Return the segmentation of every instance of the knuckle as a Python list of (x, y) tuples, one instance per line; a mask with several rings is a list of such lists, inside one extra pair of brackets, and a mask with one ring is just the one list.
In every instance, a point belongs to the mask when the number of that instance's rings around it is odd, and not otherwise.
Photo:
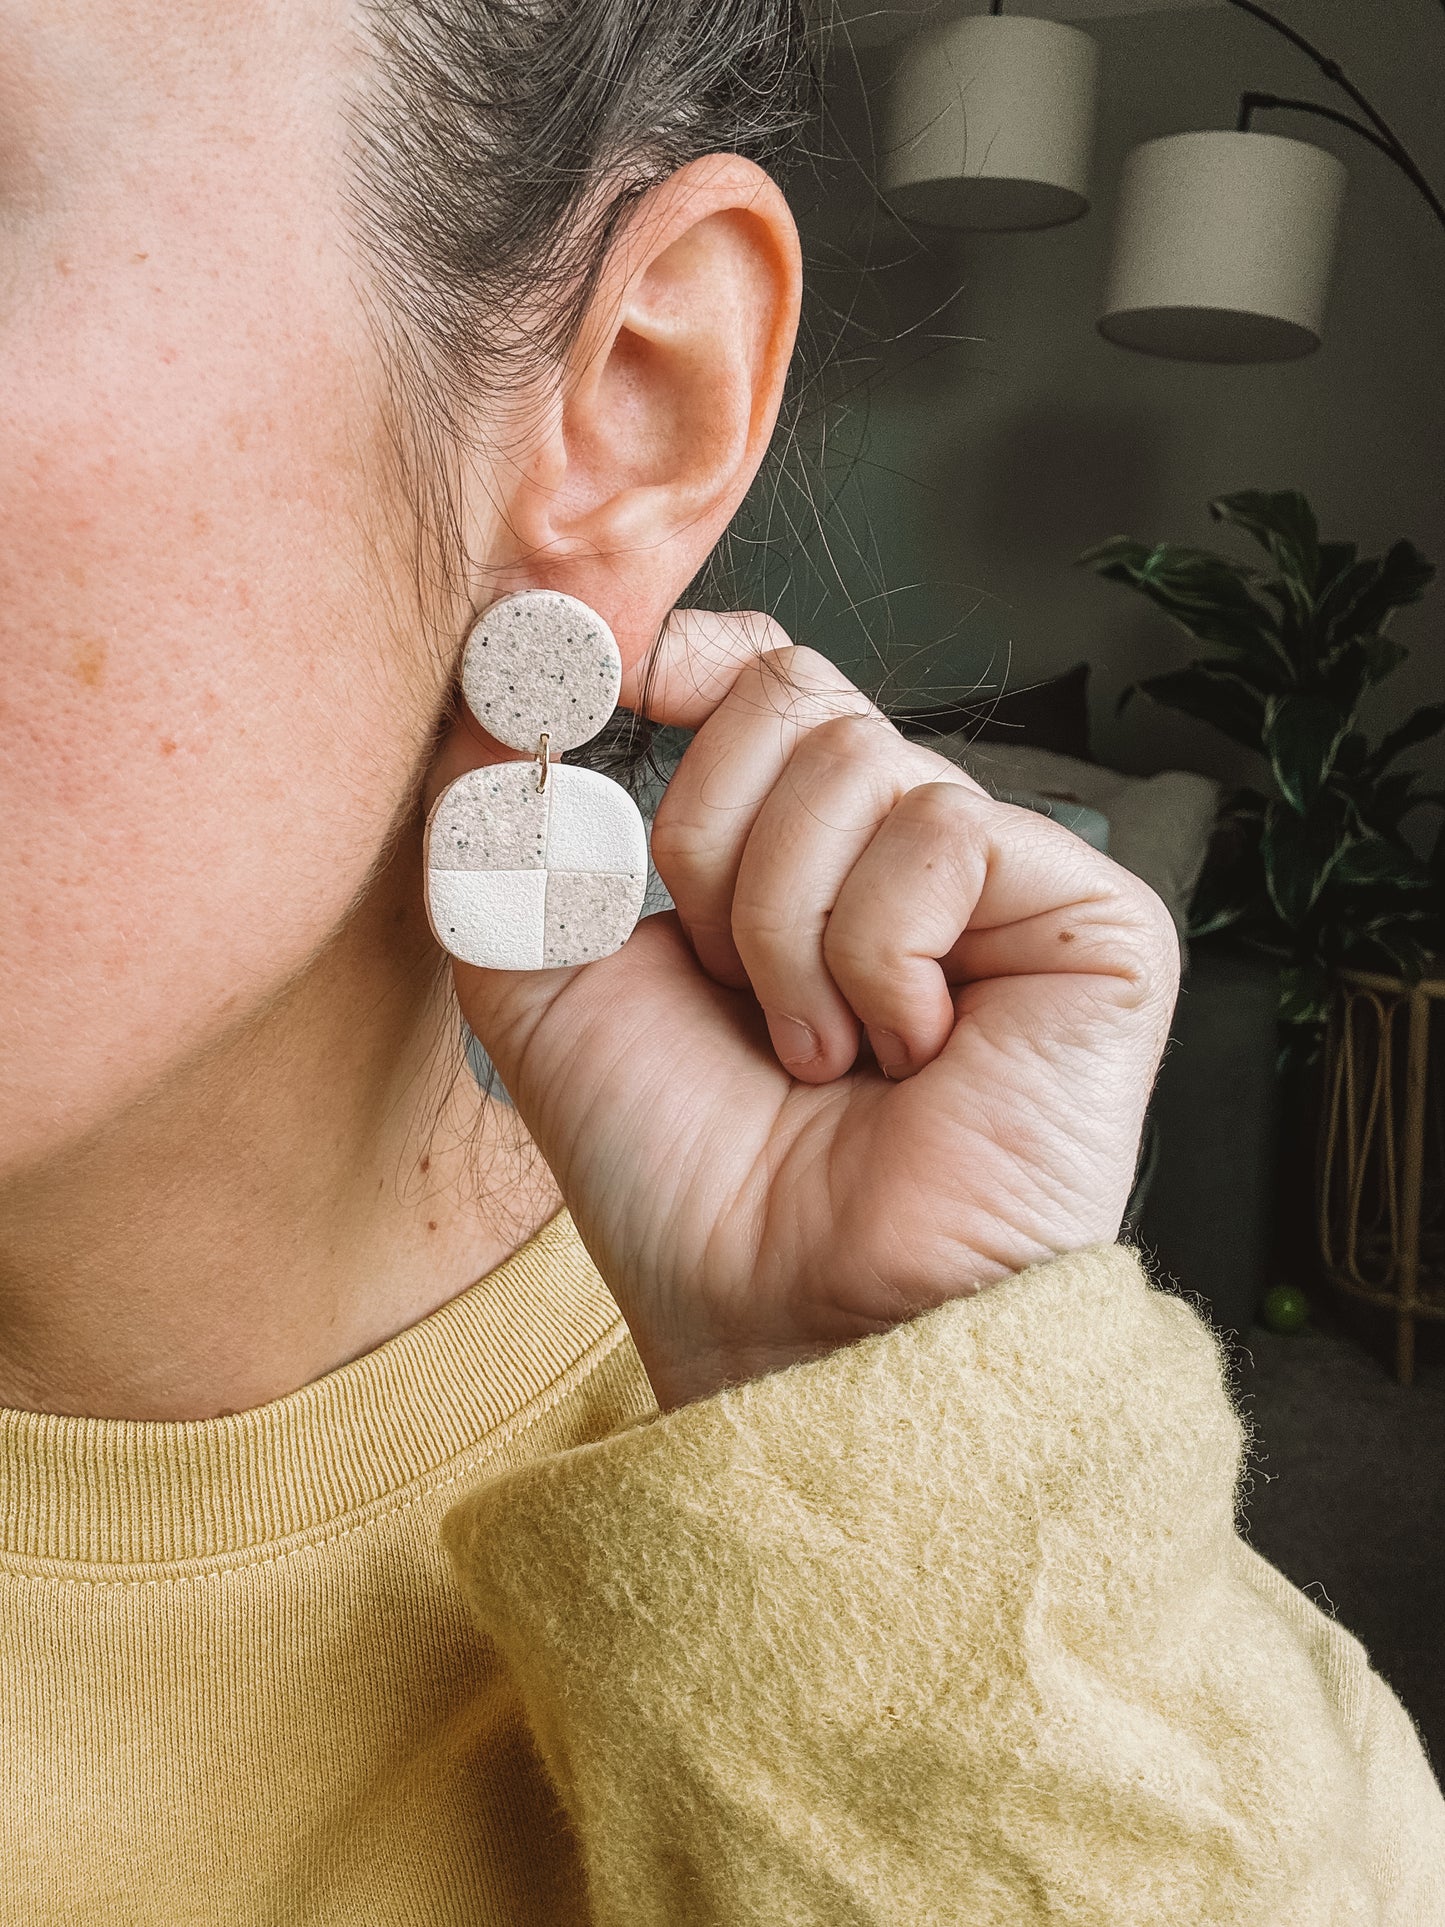
[(839, 705), (841, 711), (875, 708), (864, 695), (830, 659), (808, 646), (793, 644), (776, 624), (772, 624), (777, 643), (753, 657), (744, 673), (778, 700), (781, 695), (795, 702), (805, 699), (814, 706), (827, 703)]
[(1143, 946), (1164, 949), (1175, 946), (1173, 917), (1158, 892), (1137, 874), (1110, 860), (1110, 865), (1124, 916), (1137, 933)]
[(891, 728), (872, 715), (852, 711), (829, 716), (815, 725), (810, 732), (805, 746), (807, 753), (822, 760), (843, 764), (877, 764), (889, 755), (895, 737)]
[(798, 652), (798, 647), (781, 623), (770, 614), (760, 611), (746, 611), (738, 614), (734, 619), (738, 628), (746, 638), (756, 657), (785, 655)]
[(967, 815), (973, 800), (971, 793), (965, 786), (950, 779), (945, 779), (917, 785), (907, 791), (898, 806), (904, 821), (912, 827), (957, 833)]
[(1157, 892), (1140, 878), (1108, 859), (1111, 875), (1114, 939), (1121, 953), (1122, 969), (1140, 1000), (1172, 1003), (1178, 987), (1181, 965), (1180, 941), (1173, 916)]
[(670, 791), (665, 793), (653, 819), (649, 841), (653, 862), (660, 870), (666, 865), (690, 861), (699, 853), (703, 842), (701, 827), (687, 813)]
[(678, 904), (685, 900), (693, 913), (727, 898), (729, 869), (726, 851), (719, 848), (715, 833), (699, 820), (697, 814), (679, 805), (665, 814), (660, 808), (650, 828), (649, 845), (651, 862), (663, 884)]
[(1182, 963), (1179, 932), (1172, 914), (1159, 896), (1145, 885), (1149, 926), (1146, 942), (1146, 962), (1160, 990), (1172, 997), (1179, 984)]

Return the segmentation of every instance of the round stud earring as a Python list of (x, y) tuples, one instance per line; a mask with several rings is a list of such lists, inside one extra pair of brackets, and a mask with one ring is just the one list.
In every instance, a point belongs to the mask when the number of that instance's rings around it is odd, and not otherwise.
[(533, 751), (533, 761), (489, 764), (464, 774), (438, 796), (427, 819), (424, 850), (427, 911), (436, 939), (452, 956), (486, 968), (521, 970), (573, 966), (609, 955), (624, 944), (640, 916), (647, 880), (646, 831), (638, 808), (624, 789), (599, 773), (551, 760), (596, 736), (616, 707), (622, 675), (621, 655), (608, 624), (586, 604), (558, 592), (538, 590), (509, 595), (485, 610), (467, 637), (460, 680), (467, 705), (488, 733), (509, 748)]

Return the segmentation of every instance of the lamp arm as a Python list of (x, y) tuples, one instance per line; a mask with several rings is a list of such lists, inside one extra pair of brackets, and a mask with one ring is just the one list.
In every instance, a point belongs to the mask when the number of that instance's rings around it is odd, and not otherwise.
[(1423, 196), (1441, 226), (1445, 228), (1445, 208), (1425, 177), (1400, 145), (1382, 136), (1370, 126), (1352, 116), (1317, 102), (1251, 90), (1241, 97), (1238, 131), (1249, 131), (1254, 112), (1262, 110), (1286, 110), (1309, 114), (1326, 119), (1349, 130), (1379, 150), (1401, 170)]
[[(1365, 117), (1380, 138), (1374, 143), (1387, 152), (1425, 199), (1441, 224), (1445, 226), (1445, 209), (1426, 176), (1414, 161), (1399, 136), (1336, 62), (1296, 30), (1255, 0), (1227, 0), (1230, 4), (1244, 11), (1282, 36), (1309, 58), (1327, 80), (1341, 89)], [(1364, 132), (1364, 128), (1354, 125), (1354, 131)]]
[(1251, 90), (1242, 95), (1236, 131), (1251, 131), (1253, 116), (1257, 111), (1286, 110), (1304, 112), (1328, 119), (1348, 129), (1369, 142), (1393, 161), (1397, 152), (1386, 140), (1365, 123), (1340, 111), (1310, 100), (1284, 97), (1264, 92)]

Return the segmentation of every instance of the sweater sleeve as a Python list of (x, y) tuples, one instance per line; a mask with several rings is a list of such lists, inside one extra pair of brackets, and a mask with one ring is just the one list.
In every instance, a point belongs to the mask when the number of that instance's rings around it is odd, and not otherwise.
[(443, 1537), (474, 1614), (514, 1671), (538, 1744), (581, 1842), (597, 1927), (849, 1927), (1008, 1924), (1439, 1927), (1445, 1920), (1445, 1806), (1410, 1720), (1356, 1642), (1239, 1539), (1235, 1513), (1245, 1441), (1215, 1338), (1187, 1304), (1153, 1287), (1125, 1248), (1100, 1248), (1053, 1261), (875, 1337), (495, 1477), (450, 1511)]

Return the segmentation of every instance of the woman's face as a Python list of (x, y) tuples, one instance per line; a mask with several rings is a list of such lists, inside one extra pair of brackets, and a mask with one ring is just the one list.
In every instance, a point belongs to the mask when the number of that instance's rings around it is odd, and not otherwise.
[(423, 752), (445, 676), (392, 592), (407, 573), (387, 552), (380, 368), (345, 210), (347, 108), (364, 60), (342, 0), (0, 0), (0, 720), (0, 1175), (13, 1174), (115, 1113), (175, 1063), (264, 1005), (323, 945), (366, 880)]

